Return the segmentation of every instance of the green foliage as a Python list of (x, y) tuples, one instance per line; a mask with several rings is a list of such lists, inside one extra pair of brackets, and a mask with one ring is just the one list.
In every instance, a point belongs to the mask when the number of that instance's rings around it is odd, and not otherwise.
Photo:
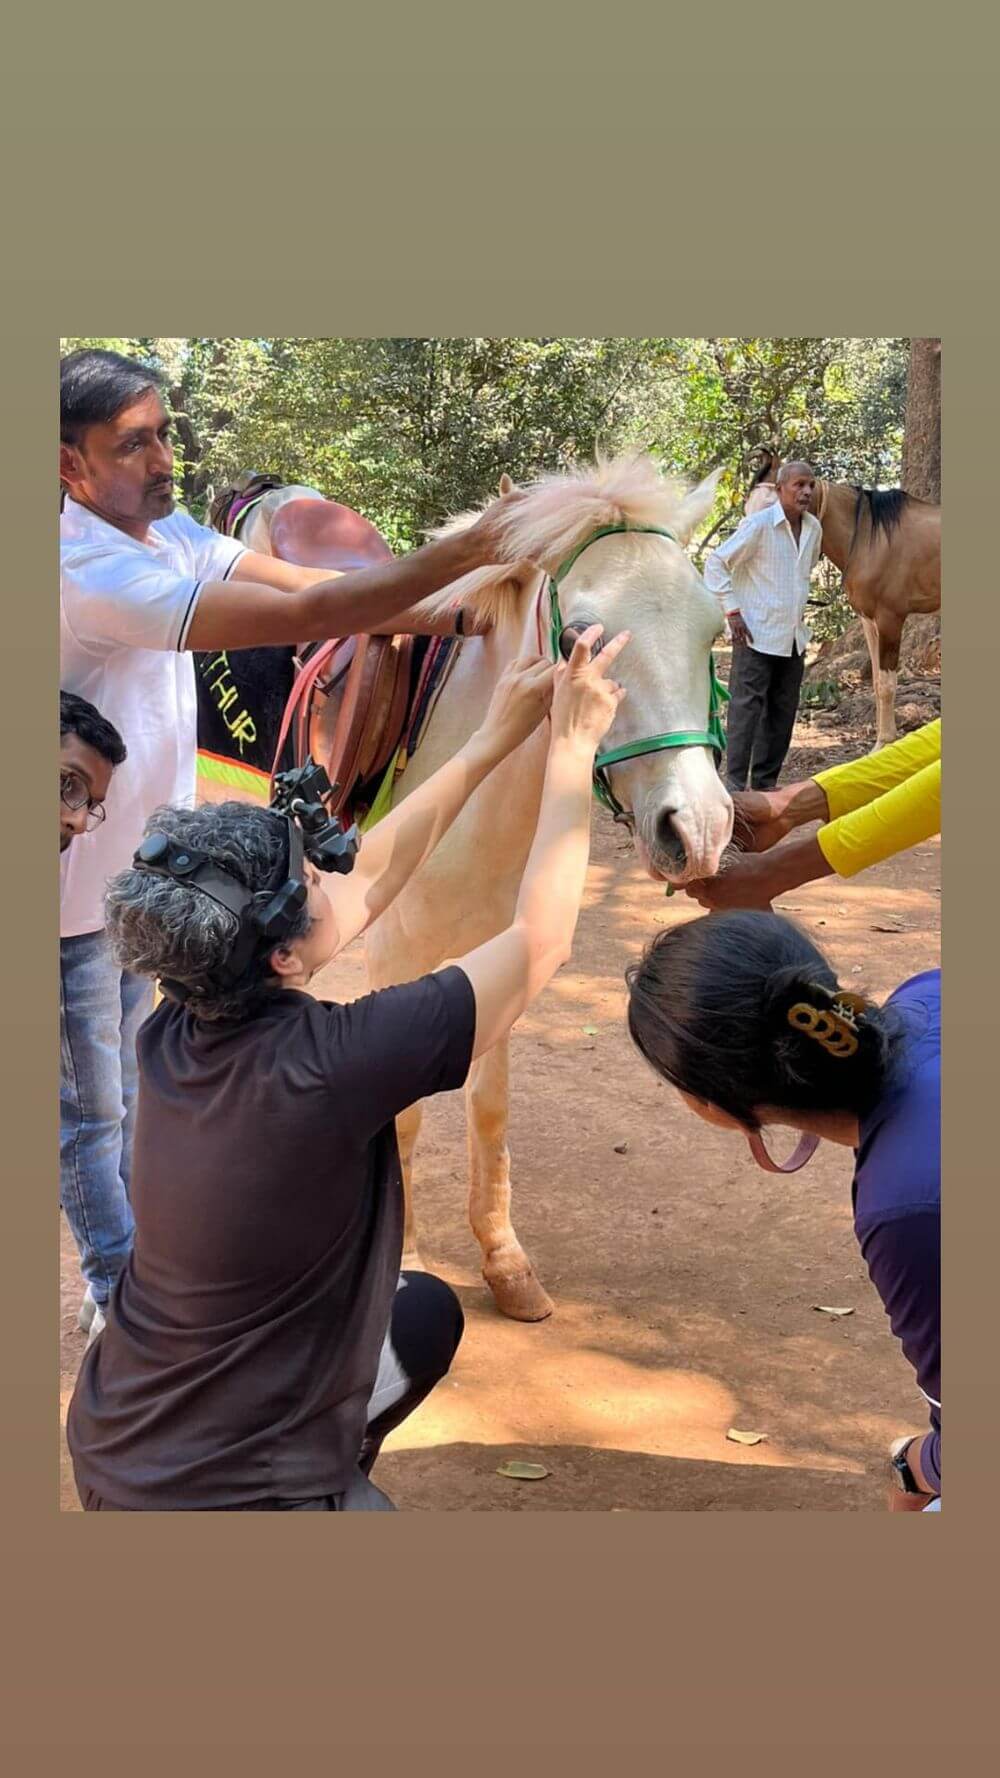
[(802, 688), (799, 707), (801, 713), (808, 717), (817, 711), (837, 709), (840, 701), (841, 689), (837, 682), (830, 680), (820, 680), (805, 683)]
[(398, 549), (416, 545), (428, 525), (491, 496), (504, 470), (517, 481), (592, 460), (595, 451), (650, 450), (670, 473), (691, 480), (723, 465), (719, 498), (695, 559), (739, 522), (758, 443), (775, 443), (783, 455), (801, 453), (834, 478), (886, 485), (898, 479), (906, 379), (905, 340), (460, 338), (434, 339), (195, 339), (63, 340), (63, 350), (92, 343), (146, 358), (164, 369), (177, 426), (177, 485), (184, 504), (201, 517), (212, 492), (240, 470), (266, 469), (315, 487), (365, 513)]
[(806, 615), (813, 639), (820, 643), (838, 639), (856, 619), (856, 615), (842, 591), (840, 573), (828, 559), (821, 557), (812, 584), (812, 593)]

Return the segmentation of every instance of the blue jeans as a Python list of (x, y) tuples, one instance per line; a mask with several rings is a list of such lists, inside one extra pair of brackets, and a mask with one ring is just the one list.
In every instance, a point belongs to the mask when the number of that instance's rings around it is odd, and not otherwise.
[(60, 1201), (79, 1250), (82, 1271), (97, 1304), (103, 1308), (131, 1250), (134, 1225), (128, 1190), (137, 1090), (136, 1033), (153, 1004), (153, 983), (120, 969), (113, 960), (105, 933), (99, 932), (60, 940)]

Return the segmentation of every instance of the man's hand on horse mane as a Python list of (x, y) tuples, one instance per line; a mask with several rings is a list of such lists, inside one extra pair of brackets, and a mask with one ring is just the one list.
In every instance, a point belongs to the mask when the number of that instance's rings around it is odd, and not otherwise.
[(496, 499), (479, 515), (464, 535), (478, 557), (482, 566), (510, 562), (512, 558), (509, 530), (512, 517), (529, 496), (523, 489), (511, 488)]

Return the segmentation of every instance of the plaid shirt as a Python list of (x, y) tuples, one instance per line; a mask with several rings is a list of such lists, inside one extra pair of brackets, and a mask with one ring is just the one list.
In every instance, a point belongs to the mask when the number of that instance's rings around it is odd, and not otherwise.
[(806, 647), (810, 633), (804, 620), (812, 573), (820, 553), (823, 529), (814, 515), (803, 513), (798, 546), (779, 500), (742, 519), (734, 535), (708, 556), (704, 575), (706, 586), (719, 597), (726, 615), (739, 610), (753, 638), (752, 646), (760, 653), (789, 657), (795, 645), (801, 653)]

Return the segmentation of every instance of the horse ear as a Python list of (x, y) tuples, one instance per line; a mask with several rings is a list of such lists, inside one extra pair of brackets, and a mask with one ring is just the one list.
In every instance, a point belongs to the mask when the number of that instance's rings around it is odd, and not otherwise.
[(499, 493), (502, 497), (513, 492), (515, 484), (509, 474), (505, 472), (501, 476), (499, 484)]
[(686, 495), (674, 517), (673, 524), (679, 543), (687, 543), (699, 525), (710, 513), (715, 502), (719, 482), (723, 469), (721, 465)]

